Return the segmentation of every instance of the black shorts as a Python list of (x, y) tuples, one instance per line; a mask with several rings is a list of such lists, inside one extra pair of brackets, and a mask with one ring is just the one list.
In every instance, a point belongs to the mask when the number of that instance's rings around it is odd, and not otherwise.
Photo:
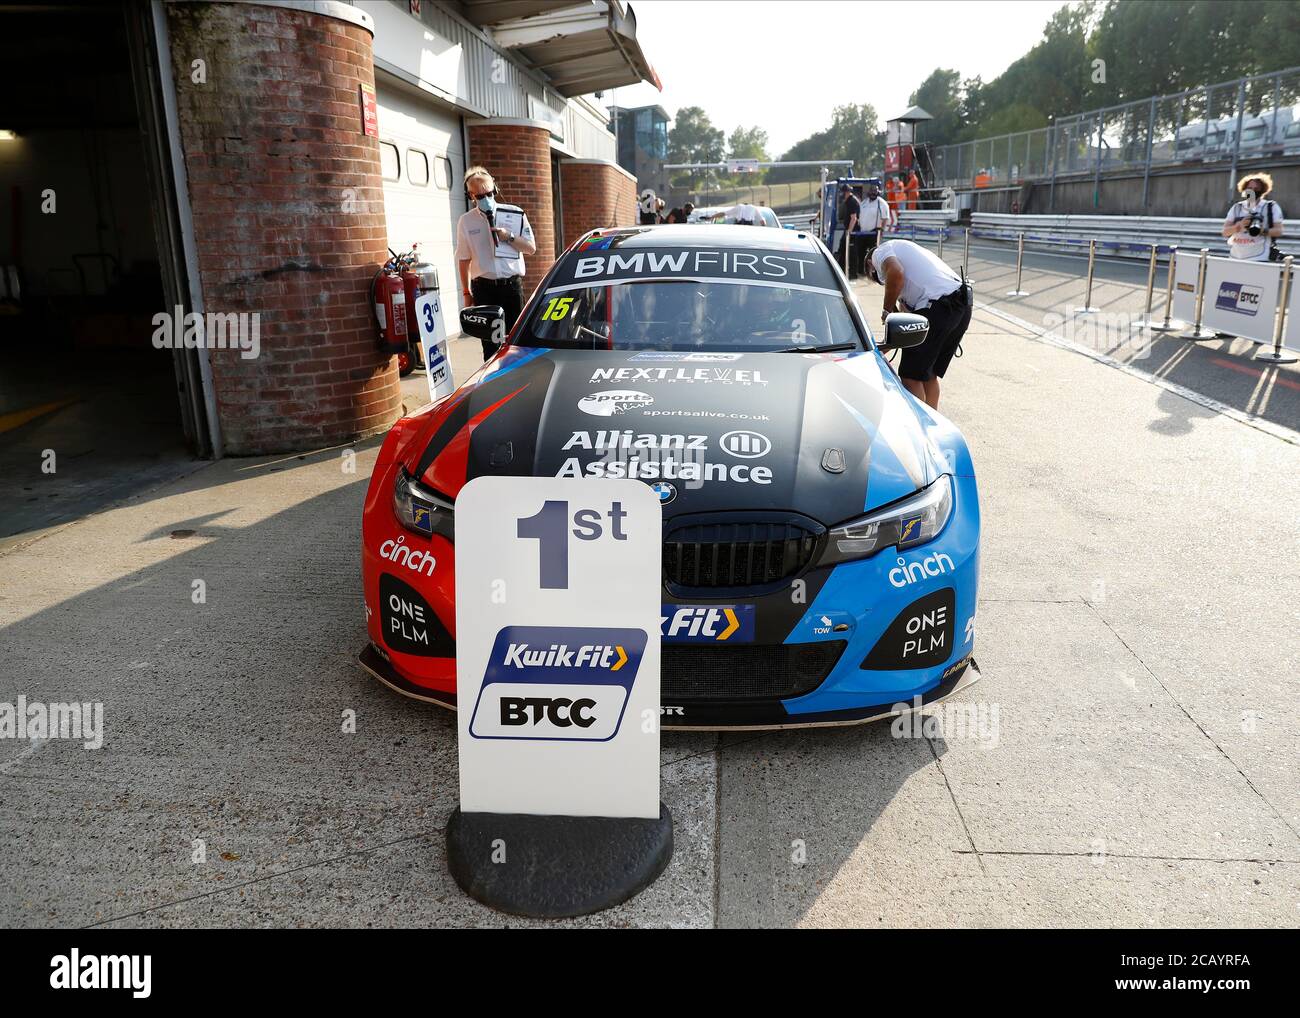
[(917, 346), (902, 350), (899, 377), (917, 381), (928, 381), (935, 377), (943, 377), (970, 323), (972, 308), (965, 303), (960, 287), (956, 292), (933, 302), (929, 307), (916, 312), (929, 320), (930, 329), (925, 341)]

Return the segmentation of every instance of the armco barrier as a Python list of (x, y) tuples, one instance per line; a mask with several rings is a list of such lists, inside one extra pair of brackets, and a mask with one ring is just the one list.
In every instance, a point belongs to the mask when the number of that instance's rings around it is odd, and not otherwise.
[[(1011, 214), (975, 213), (971, 221), (972, 238), (976, 240), (1015, 243), (1019, 234), (1024, 232), (1026, 245), (1031, 248), (1087, 254), (1090, 240), (1096, 239), (1098, 252), (1104, 257), (1148, 258), (1151, 244), (1155, 244), (1162, 261), (1174, 245), (1186, 251), (1208, 247), (1212, 254), (1226, 254), (1227, 242), (1222, 236), (1223, 218), (1194, 218)], [(1300, 255), (1300, 241), (1283, 237), (1277, 241), (1284, 254)]]

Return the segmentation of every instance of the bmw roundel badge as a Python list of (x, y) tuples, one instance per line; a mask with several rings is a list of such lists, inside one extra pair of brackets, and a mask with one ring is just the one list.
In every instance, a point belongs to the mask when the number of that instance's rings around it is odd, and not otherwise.
[(661, 505), (665, 505), (671, 502), (676, 498), (677, 491), (674, 485), (668, 482), (661, 481), (650, 484), (650, 486), (657, 496)]

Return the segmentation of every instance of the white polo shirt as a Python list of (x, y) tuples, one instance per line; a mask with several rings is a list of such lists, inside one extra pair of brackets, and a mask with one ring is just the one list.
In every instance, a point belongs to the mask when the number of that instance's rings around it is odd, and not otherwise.
[[(460, 217), (457, 224), (456, 256), (458, 261), (470, 261), (470, 278), (502, 279), (526, 274), (523, 254), (516, 252), (508, 257), (500, 253), (504, 246), (497, 244), (485, 215), (474, 207)], [(534, 242), (534, 234), (526, 216), (518, 206), (498, 204), (496, 225), (504, 225), (500, 213), (512, 213), (522, 219), (522, 228), (515, 231), (517, 235)]]
[(949, 266), (928, 250), (910, 241), (895, 239), (879, 245), (872, 252), (871, 261), (883, 284), (886, 277), (884, 262), (891, 258), (898, 261), (904, 272), (904, 283), (900, 296), (901, 302), (913, 311), (928, 308), (932, 302), (951, 293), (961, 285), (960, 277)]
[(878, 196), (875, 200), (865, 197), (861, 201), (862, 210), (858, 230), (869, 233), (890, 222), (890, 212), (888, 204), (883, 197)]

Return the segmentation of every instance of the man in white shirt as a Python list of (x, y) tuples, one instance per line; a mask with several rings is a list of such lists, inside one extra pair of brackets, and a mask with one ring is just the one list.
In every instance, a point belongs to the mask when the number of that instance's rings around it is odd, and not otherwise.
[[(496, 185), (490, 173), (481, 166), (473, 166), (465, 173), (464, 184), (471, 208), (459, 218), (457, 225), (456, 252), (464, 305), (498, 305), (505, 312), (505, 334), (513, 329), (523, 305), (522, 278), (525, 272), (524, 256), (536, 253), (534, 234), (525, 213), (519, 207), (498, 202)], [(489, 359), (499, 347), (499, 342), (483, 339), (482, 344), (484, 360)]]
[(1238, 183), (1238, 189), (1244, 197), (1231, 207), (1225, 220), (1222, 234), (1228, 241), (1230, 255), (1237, 259), (1268, 261), (1276, 238), (1283, 236), (1283, 214), (1278, 202), (1265, 198), (1272, 190), (1272, 178), (1269, 174), (1257, 173), (1242, 178)]
[(891, 221), (891, 211), (889, 205), (881, 195), (877, 186), (870, 182), (866, 187), (864, 197), (861, 202), (861, 209), (858, 229), (863, 235), (864, 246), (863, 257), (867, 259), (883, 238), (883, 230)]
[(910, 241), (895, 238), (877, 246), (867, 261), (867, 272), (872, 281), (885, 286), (882, 320), (889, 314), (902, 309), (922, 315), (931, 323), (926, 340), (918, 346), (903, 349), (898, 375), (908, 391), (937, 410), (940, 396), (940, 383), (970, 323), (974, 300), (969, 287), (949, 266), (928, 250)]

